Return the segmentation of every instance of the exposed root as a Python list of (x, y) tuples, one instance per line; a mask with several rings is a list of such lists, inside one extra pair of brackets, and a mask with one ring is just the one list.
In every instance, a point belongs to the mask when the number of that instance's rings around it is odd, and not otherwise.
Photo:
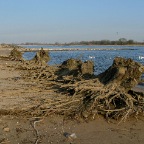
[(37, 128), (36, 127), (36, 123), (38, 123), (42, 121), (42, 119), (36, 118), (34, 120), (30, 122), (30, 123), (34, 130), (35, 131), (36, 139), (34, 143), (34, 144), (38, 144), (39, 138), (39, 132)]
[[(36, 64), (36, 65), (31, 64), (31, 62), (24, 62), (23, 66), (18, 65), (17, 68), (23, 70), (23, 79), (28, 80), (34, 81), (43, 82), (43, 88), (48, 86), (47, 85), (51, 86), (51, 89), (55, 88), (56, 92), (64, 94), (45, 99), (41, 102), (39, 102), (39, 105), (27, 111), (25, 111), (25, 115), (41, 116), (45, 116), (53, 114), (59, 114), (70, 117), (81, 118), (86, 119), (90, 118), (91, 119), (95, 118), (95, 115), (99, 114), (103, 115), (107, 119), (112, 118), (117, 120), (121, 118), (120, 122), (126, 120), (129, 116), (134, 115), (136, 116), (143, 113), (144, 109), (144, 95), (141, 93), (136, 93), (130, 90), (135, 85), (139, 82), (142, 72), (144, 71), (144, 67), (140, 64), (129, 59), (128, 60), (121, 58), (116, 58), (112, 66), (107, 70), (103, 73), (96, 77), (92, 77), (86, 80), (82, 75), (87, 73), (92, 75), (93, 65), (91, 62), (85, 63), (84, 64), (80, 61), (76, 60), (70, 60), (63, 63), (61, 67), (57, 68), (58, 67), (53, 67)], [(87, 65), (92, 69), (89, 71), (85, 70)], [(84, 69), (84, 72), (80, 71)]]

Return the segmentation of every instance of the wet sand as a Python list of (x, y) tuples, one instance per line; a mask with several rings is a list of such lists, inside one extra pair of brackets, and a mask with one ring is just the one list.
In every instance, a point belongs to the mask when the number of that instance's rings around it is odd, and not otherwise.
[[(0, 143), (11, 144), (38, 144), (40, 143), (45, 144), (49, 143), (58, 144), (100, 144), (109, 144), (107, 143), (116, 144), (129, 144), (127, 143), (136, 144), (136, 143), (143, 144), (144, 142), (144, 117), (133, 118), (129, 118), (126, 122), (123, 122), (118, 125), (118, 121), (111, 121), (109, 124), (103, 117), (99, 116), (93, 121), (80, 121), (68, 120), (63, 122), (63, 117), (61, 116), (38, 117), (32, 116), (22, 116), (17, 112), (24, 110), (29, 110), (37, 105), (41, 100), (45, 99), (49, 96), (52, 97), (58, 95), (56, 92), (49, 87), (47, 89), (43, 89), (43, 83), (35, 83), (21, 79), (21, 71), (16, 70), (11, 66), (17, 62), (8, 60), (0, 56), (0, 117)], [(8, 56), (11, 50), (10, 48), (0, 48), (0, 55), (3, 56)], [(71, 137), (70, 138), (71, 134), (75, 134), (76, 138)], [(136, 90), (141, 90), (137, 86)]]

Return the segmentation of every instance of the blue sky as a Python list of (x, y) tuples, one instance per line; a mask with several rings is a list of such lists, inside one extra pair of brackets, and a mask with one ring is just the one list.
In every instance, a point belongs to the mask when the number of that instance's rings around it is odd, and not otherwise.
[(120, 38), (132, 39), (138, 41), (144, 41), (144, 0), (0, 0), (0, 43), (10, 43), (33, 42), (45, 42), (50, 43), (61, 42), (59, 43), (67, 42), (87, 40), (100, 40), (105, 39), (112, 40), (116, 40)]

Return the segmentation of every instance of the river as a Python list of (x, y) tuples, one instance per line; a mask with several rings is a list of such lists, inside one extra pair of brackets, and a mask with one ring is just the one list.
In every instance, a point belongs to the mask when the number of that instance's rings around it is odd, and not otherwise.
[[(38, 49), (42, 47), (50, 50), (50, 54), (51, 60), (47, 63), (50, 65), (57, 65), (61, 64), (64, 60), (66, 60), (70, 58), (74, 58), (82, 60), (82, 61), (91, 60), (94, 62), (95, 72), (96, 75), (104, 71), (110, 66), (111, 66), (115, 57), (131, 58), (132, 59), (144, 65), (144, 46), (108, 46), (90, 45), (92, 46), (86, 45), (75, 45), (63, 46), (45, 45), (23, 45), (23, 47), (28, 48), (38, 48)], [(23, 55), (24, 59), (29, 60), (33, 58), (36, 52), (25, 52)], [(54, 51), (52, 50), (57, 50), (55, 49), (60, 49), (61, 51)], [(67, 51), (62, 51), (62, 48), (63, 49), (67, 49)], [(70, 52), (69, 49), (72, 49)], [(95, 49), (96, 47), (96, 50), (92, 50)]]

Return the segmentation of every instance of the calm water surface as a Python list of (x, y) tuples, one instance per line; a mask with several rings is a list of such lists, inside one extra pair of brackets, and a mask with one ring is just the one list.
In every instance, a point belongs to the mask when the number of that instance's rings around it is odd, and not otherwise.
[[(144, 66), (144, 46), (53, 46), (49, 45), (45, 46), (39, 46), (36, 45), (32, 46), (24, 46), (22, 47), (31, 48), (42, 48), (40, 47), (51, 49), (60, 48), (58, 49), (65, 48), (77, 48), (75, 49), (84, 48), (99, 48), (99, 50), (92, 50), (86, 51), (88, 50), (76, 51), (50, 51), (50, 55), (51, 59), (49, 63), (47, 64), (52, 65), (58, 64), (56, 65), (58, 65), (62, 63), (63, 61), (68, 59), (71, 58), (81, 59), (82, 61), (91, 60), (94, 62), (95, 68), (95, 74), (98, 74), (104, 71), (110, 66), (112, 65), (113, 61), (114, 58), (117, 57), (130, 58), (134, 60), (143, 64)], [(35, 56), (35, 52), (27, 52), (23, 54), (23, 56), (26, 60), (30, 60), (31, 59)], [(121, 48), (122, 48), (126, 49), (126, 50), (116, 50), (116, 49)], [(115, 50), (105, 50), (107, 49), (109, 49), (110, 48), (114, 48)], [(132, 50), (127, 50), (128, 49), (125, 48), (134, 49)], [(104, 50), (101, 49), (104, 48), (106, 49)]]

